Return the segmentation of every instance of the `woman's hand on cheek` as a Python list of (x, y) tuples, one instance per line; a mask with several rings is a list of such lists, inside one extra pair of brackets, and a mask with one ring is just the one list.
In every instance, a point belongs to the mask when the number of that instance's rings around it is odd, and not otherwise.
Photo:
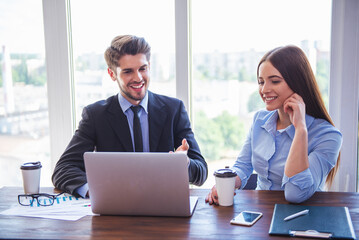
[(306, 112), (305, 111), (305, 104), (302, 98), (302, 97), (295, 93), (293, 93), (284, 103), (284, 111), (289, 115), (291, 123), (293, 124), (295, 128), (299, 127), (301, 126), (306, 127), (305, 116)]

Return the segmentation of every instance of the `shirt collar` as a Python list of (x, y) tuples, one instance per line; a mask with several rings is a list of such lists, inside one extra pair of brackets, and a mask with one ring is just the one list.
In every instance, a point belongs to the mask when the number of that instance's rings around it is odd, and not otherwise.
[(276, 123), (278, 118), (278, 114), (277, 111), (273, 111), (269, 114), (271, 114), (269, 117), (264, 123), (261, 127), (265, 129), (268, 133), (272, 133), (274, 136), (276, 129), (276, 125), (277, 125)]
[[(129, 109), (132, 105), (127, 99), (123, 97), (121, 93), (119, 93), (118, 96), (118, 100), (121, 107), (124, 113)], [(142, 100), (139, 105), (141, 105), (143, 109), (144, 109), (147, 114), (148, 112), (148, 91), (147, 91), (144, 98)]]
[[(262, 126), (266, 131), (275, 135), (276, 128), (278, 116), (278, 112), (277, 111), (273, 111), (271, 116), (268, 119)], [(291, 139), (293, 139), (294, 138), (295, 130), (294, 126), (291, 124), (283, 131), (286, 132)], [(310, 127), (313, 122), (315, 118), (307, 114), (305, 116), (307, 130)]]

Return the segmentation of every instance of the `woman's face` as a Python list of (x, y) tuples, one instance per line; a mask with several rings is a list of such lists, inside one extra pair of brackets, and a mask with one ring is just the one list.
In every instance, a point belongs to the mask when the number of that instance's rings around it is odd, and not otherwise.
[(259, 86), (259, 93), (266, 106), (267, 111), (272, 111), (278, 109), (282, 109), (284, 101), (294, 93), (289, 87), (284, 79), (280, 73), (269, 61), (265, 61), (260, 65), (259, 70), (258, 82)]

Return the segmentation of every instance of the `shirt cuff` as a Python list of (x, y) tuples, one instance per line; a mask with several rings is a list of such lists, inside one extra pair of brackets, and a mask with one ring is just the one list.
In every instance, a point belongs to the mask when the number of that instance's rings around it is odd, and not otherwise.
[(76, 191), (81, 197), (86, 198), (87, 198), (86, 195), (89, 189), (88, 184), (87, 182), (86, 184), (85, 184), (80, 187), (76, 189)]
[(302, 190), (307, 188), (313, 185), (314, 183), (313, 177), (309, 168), (307, 168), (307, 169), (289, 178), (289, 177), (284, 174), (284, 176), (282, 180), (282, 188), (288, 182), (289, 182), (296, 186), (300, 189)]
[(247, 175), (242, 171), (238, 168), (232, 167), (232, 169), (236, 171), (237, 175), (241, 180), (241, 185), (239, 189), (243, 189), (245, 186), (248, 180)]

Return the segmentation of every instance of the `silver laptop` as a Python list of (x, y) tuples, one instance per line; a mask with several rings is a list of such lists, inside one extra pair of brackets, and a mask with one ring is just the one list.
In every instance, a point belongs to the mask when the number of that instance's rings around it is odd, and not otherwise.
[(154, 216), (191, 216), (199, 197), (189, 197), (189, 185), (187, 159), (186, 154), (178, 153), (145, 153), (123, 152), (86, 152), (84, 155), (85, 166), (91, 202), (92, 211), (97, 214), (110, 215), (131, 215)]

